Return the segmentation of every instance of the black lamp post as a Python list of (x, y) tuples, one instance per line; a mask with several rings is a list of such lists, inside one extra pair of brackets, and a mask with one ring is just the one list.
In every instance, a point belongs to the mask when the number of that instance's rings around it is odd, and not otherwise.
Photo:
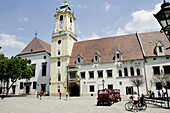
[(104, 89), (104, 84), (105, 82), (103, 78), (102, 82), (103, 86), (103, 91)]
[(166, 0), (164, 0), (163, 4), (161, 6), (161, 10), (156, 14), (154, 14), (154, 16), (157, 20), (161, 26), (163, 28), (160, 30), (163, 30), (167, 37), (170, 42), (170, 3), (165, 1)]

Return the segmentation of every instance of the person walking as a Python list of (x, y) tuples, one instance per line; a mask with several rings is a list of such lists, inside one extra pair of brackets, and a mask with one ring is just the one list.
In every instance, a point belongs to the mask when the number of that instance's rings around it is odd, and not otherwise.
[(40, 100), (42, 100), (42, 91), (40, 91)]
[(137, 93), (138, 92), (134, 92), (133, 98), (134, 102), (134, 108), (136, 111), (137, 113), (138, 111), (138, 107), (139, 97)]
[(61, 100), (61, 90), (59, 94), (60, 98)]
[(162, 97), (164, 100), (165, 96), (164, 91), (162, 89)]

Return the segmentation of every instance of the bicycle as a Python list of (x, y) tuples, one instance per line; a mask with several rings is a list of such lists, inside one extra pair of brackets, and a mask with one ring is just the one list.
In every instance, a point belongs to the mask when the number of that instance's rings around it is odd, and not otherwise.
[[(135, 101), (131, 100), (125, 104), (125, 109), (128, 111), (132, 111), (134, 106), (134, 102)], [(139, 101), (138, 106), (138, 110), (142, 110), (145, 111), (147, 107), (147, 105), (145, 101), (142, 103)]]

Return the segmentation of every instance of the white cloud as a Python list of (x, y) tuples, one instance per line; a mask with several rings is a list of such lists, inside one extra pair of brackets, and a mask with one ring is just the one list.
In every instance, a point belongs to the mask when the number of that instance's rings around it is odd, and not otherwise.
[(24, 17), (19, 19), (20, 22), (24, 21), (28, 21), (30, 19), (26, 17)]
[(94, 32), (93, 32), (91, 36), (84, 36), (78, 37), (79, 41), (88, 40), (92, 40), (101, 38), (100, 37), (100, 36)]
[(18, 28), (18, 30), (22, 31), (26, 30), (22, 27)]
[(18, 41), (17, 42), (17, 37), (15, 35), (11, 35), (3, 33), (1, 34), (0, 35), (0, 45), (4, 47), (9, 47), (13, 49), (21, 49), (25, 48), (26, 44), (24, 42)]
[(105, 10), (108, 11), (110, 10), (111, 6), (112, 5), (107, 2), (105, 2), (104, 7), (105, 5)]
[(160, 30), (160, 26), (159, 24), (153, 15), (154, 14), (156, 14), (160, 9), (160, 5), (162, 4), (158, 4), (156, 5), (154, 10), (150, 11), (143, 10), (134, 12), (131, 15), (133, 20), (129, 22), (125, 25), (123, 29), (121, 28), (118, 29), (117, 34), (121, 33), (136, 32), (136, 31), (139, 32), (146, 32), (156, 30)]
[(107, 26), (101, 31), (103, 32), (108, 36), (115, 34), (114, 33), (113, 29), (112, 31), (111, 28), (108, 26)]
[(87, 6), (79, 4), (78, 3), (78, 7), (81, 8), (85, 8), (86, 10)]

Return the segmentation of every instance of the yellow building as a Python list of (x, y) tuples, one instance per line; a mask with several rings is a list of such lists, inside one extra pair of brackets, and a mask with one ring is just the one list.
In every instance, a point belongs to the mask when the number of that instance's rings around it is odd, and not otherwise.
[(67, 90), (68, 84), (67, 71), (67, 67), (69, 63), (74, 42), (78, 41), (77, 40), (74, 30), (74, 22), (75, 20), (74, 13), (71, 13), (71, 9), (68, 4), (66, 0), (65, 0), (59, 10), (57, 9), (56, 8), (56, 13), (54, 16), (56, 20), (56, 24), (54, 32), (52, 36), (51, 55), (51, 68), (50, 73), (51, 77), (50, 94), (51, 95), (58, 95), (58, 94), (61, 90), (62, 94), (65, 94), (68, 89)]

